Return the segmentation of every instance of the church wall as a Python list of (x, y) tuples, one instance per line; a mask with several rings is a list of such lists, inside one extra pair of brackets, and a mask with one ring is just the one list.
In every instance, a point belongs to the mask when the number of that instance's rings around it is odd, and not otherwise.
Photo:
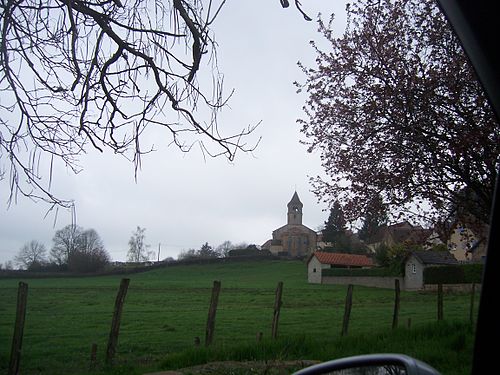
[(281, 240), (283, 251), (288, 252), (289, 256), (295, 257), (307, 255), (314, 251), (316, 246), (316, 233), (310, 230), (304, 226), (298, 227), (300, 228), (295, 227), (288, 230), (284, 230), (277, 234), (277, 239)]
[[(270, 245), (270, 250), (273, 254), (282, 253), (288, 253), (288, 256), (299, 257), (308, 255), (316, 250), (317, 240), (317, 236), (316, 232), (307, 227), (302, 224), (302, 210), (303, 206), (296, 192), (295, 192), (291, 200), (288, 204), (287, 220), (287, 224), (273, 231), (272, 236), (272, 240), (276, 243)], [(281, 246), (273, 246), (279, 244)]]

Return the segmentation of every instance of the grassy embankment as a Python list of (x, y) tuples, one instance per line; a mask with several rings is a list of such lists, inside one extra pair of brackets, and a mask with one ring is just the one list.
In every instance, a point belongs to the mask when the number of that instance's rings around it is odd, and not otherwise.
[[(28, 308), (23, 346), (22, 374), (37, 374), (88, 373), (91, 343), (97, 343), (99, 366), (93, 373), (135, 374), (159, 369), (184, 367), (215, 360), (328, 359), (354, 354), (380, 352), (396, 352), (409, 354), (428, 362), (447, 374), (468, 373), (472, 348), (472, 329), (467, 325), (470, 297), (466, 294), (449, 294), (445, 296), (445, 322), (436, 323), (436, 296), (430, 293), (401, 292), (400, 329), (391, 331), (394, 292), (390, 290), (355, 287), (349, 335), (340, 339), (346, 286), (307, 285), (305, 265), (300, 262), (263, 261), (259, 262), (181, 266), (167, 268), (130, 276), (131, 281), (123, 312), (116, 367), (112, 370), (102, 367), (115, 297), (121, 276), (111, 276), (58, 279), (26, 279), (29, 285)], [(7, 369), (13, 327), (18, 280), (0, 280), (0, 373)], [(212, 280), (221, 280), (222, 286), (217, 315), (214, 346), (208, 349), (193, 347), (195, 336), (199, 336), (203, 344)], [(283, 303), (279, 332), (280, 340), (269, 340), (273, 312), (274, 292), (278, 281), (284, 281)], [(264, 340), (258, 345), (255, 339), (257, 332), (263, 332)], [(411, 329), (405, 327), (411, 318)]]

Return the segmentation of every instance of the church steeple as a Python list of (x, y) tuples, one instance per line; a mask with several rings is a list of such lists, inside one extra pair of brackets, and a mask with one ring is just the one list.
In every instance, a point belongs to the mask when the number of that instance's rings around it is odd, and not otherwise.
[(303, 205), (298, 196), (297, 192), (295, 191), (290, 201), (287, 206), (288, 208), (288, 215), (287, 213), (288, 219), (288, 224), (296, 224), (301, 225), (302, 223), (302, 211)]

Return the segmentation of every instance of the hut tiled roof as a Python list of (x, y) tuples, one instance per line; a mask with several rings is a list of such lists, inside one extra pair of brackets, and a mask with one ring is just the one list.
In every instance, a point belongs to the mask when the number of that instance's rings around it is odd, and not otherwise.
[(340, 253), (321, 252), (318, 251), (312, 254), (323, 264), (327, 264), (341, 266), (367, 267), (371, 267), (375, 265), (372, 259), (364, 255)]

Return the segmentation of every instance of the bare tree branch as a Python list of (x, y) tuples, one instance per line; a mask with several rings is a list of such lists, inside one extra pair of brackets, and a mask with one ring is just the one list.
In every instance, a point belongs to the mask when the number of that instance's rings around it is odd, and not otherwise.
[[(225, 2), (212, 0), (111, 0), (94, 2), (86, 0), (0, 0), (1, 53), (0, 60), (0, 178), (9, 179), (11, 191), (10, 202), (19, 194), (69, 207), (71, 203), (51, 194), (51, 173), (47, 179), (45, 169), (51, 169), (55, 161), (60, 161), (77, 173), (80, 169), (78, 157), (92, 148), (102, 152), (107, 148), (134, 161), (137, 172), (143, 154), (152, 151), (152, 145), (142, 145), (141, 136), (151, 126), (169, 130), (172, 144), (187, 153), (197, 142), (210, 156), (223, 156), (232, 161), (238, 151), (247, 152), (256, 147), (243, 141), (256, 127), (250, 127), (229, 135), (219, 129), (217, 115), (228, 99), (223, 97), (222, 76), (217, 69), (216, 44), (210, 28)], [(195, 77), (202, 68), (213, 75), (212, 85), (201, 87)], [(204, 55), (211, 56), (204, 62)]]

